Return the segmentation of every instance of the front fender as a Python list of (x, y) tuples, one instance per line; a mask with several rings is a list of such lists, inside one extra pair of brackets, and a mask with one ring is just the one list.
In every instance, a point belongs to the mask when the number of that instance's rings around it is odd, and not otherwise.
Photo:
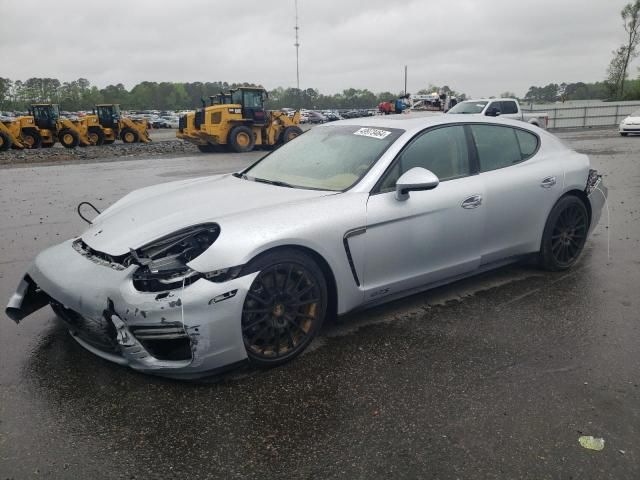
[(295, 246), (309, 249), (315, 252), (325, 260), (334, 274), (338, 295), (338, 313), (342, 313), (351, 309), (362, 302), (362, 289), (355, 283), (343, 241), (345, 232), (366, 224), (366, 205), (367, 193), (349, 192), (341, 194), (324, 197), (298, 204), (287, 204), (269, 210), (226, 218), (220, 220), (221, 234), (211, 248), (189, 263), (189, 267), (200, 272), (209, 272), (246, 264), (258, 255), (274, 248), (288, 246)]

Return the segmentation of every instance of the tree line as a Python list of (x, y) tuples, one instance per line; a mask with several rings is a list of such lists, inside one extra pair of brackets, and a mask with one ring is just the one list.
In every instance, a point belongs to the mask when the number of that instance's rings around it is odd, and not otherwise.
[[(64, 111), (90, 110), (98, 103), (116, 103), (129, 110), (142, 110), (146, 109), (173, 110), (192, 109), (201, 105), (203, 101), (208, 102), (208, 97), (243, 86), (252, 87), (260, 86), (251, 83), (207, 82), (191, 82), (185, 83), (144, 81), (127, 90), (124, 85), (120, 83), (102, 88), (97, 87), (84, 78), (69, 82), (63, 82), (54, 78), (43, 78), (33, 77), (25, 81), (0, 78), (0, 110), (26, 111), (31, 103), (43, 102), (58, 103)], [(386, 92), (374, 93), (369, 90), (349, 88), (333, 95), (326, 95), (313, 88), (302, 89), (278, 87), (268, 92), (267, 108), (276, 109), (284, 107), (319, 109), (349, 109), (374, 107), (381, 102), (397, 98), (401, 93)]]

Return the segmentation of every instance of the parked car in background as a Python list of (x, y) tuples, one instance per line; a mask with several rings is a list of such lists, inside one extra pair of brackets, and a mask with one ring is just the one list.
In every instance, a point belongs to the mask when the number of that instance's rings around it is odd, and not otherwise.
[(101, 212), (83, 234), (42, 251), (29, 267), (5, 311), (16, 322), (49, 304), (82, 347), (102, 358), (144, 372), (189, 379), (245, 362), (264, 367), (280, 365), (299, 355), (320, 331), (324, 319), (398, 298), (533, 256), (547, 270), (567, 270), (579, 259), (588, 236), (599, 221), (608, 191), (586, 155), (573, 152), (553, 135), (522, 122), (497, 118), (438, 115), (426, 117), (381, 116), (320, 125), (286, 143), (239, 173), (180, 180), (136, 190)]
[(637, 110), (622, 120), (619, 126), (619, 132), (621, 136), (626, 136), (630, 134), (640, 134), (640, 110)]
[(486, 99), (472, 100), (460, 102), (445, 113), (450, 114), (466, 114), (481, 115), (491, 117), (500, 117), (518, 120), (546, 129), (548, 125), (548, 114), (543, 112), (528, 113), (523, 113), (517, 100), (509, 98), (501, 98), (499, 99)]
[(328, 120), (325, 116), (320, 113), (316, 111), (308, 111), (307, 113), (308, 119), (308, 123), (315, 124), (319, 124), (324, 123)]

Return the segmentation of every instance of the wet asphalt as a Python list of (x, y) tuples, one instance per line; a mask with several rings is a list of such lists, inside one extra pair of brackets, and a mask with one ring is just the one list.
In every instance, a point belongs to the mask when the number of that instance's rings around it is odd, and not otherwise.
[[(328, 323), (310, 350), (289, 365), (267, 371), (239, 370), (217, 381), (185, 383), (142, 375), (92, 356), (73, 341), (48, 307), (17, 325), (0, 313), (0, 479), (56, 478), (519, 478), (640, 479), (640, 136), (620, 138), (614, 130), (560, 133), (573, 148), (591, 155), (592, 162), (604, 175), (610, 194), (610, 229), (605, 212), (578, 265), (569, 272), (553, 274), (525, 265), (512, 266)], [(165, 181), (239, 169), (261, 156), (257, 153), (245, 155), (202, 155), (198, 157), (0, 169), (0, 301), (5, 304), (34, 255), (43, 248), (80, 233), (84, 224), (73, 212), (78, 201), (91, 200), (102, 208), (132, 189)], [(605, 438), (603, 451), (586, 450), (577, 441), (582, 434)]]

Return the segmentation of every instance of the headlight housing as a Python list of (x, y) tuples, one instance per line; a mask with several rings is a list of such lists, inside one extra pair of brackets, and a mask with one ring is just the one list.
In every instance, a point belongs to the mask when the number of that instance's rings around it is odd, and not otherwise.
[(213, 272), (205, 274), (195, 271), (188, 267), (187, 263), (199, 256), (213, 244), (220, 234), (220, 227), (214, 223), (206, 223), (183, 229), (161, 238), (131, 252), (127, 259), (129, 265), (136, 264), (140, 267), (133, 273), (133, 283), (135, 288), (140, 291), (154, 292), (175, 289), (192, 283), (201, 278), (215, 278), (220, 272)]

